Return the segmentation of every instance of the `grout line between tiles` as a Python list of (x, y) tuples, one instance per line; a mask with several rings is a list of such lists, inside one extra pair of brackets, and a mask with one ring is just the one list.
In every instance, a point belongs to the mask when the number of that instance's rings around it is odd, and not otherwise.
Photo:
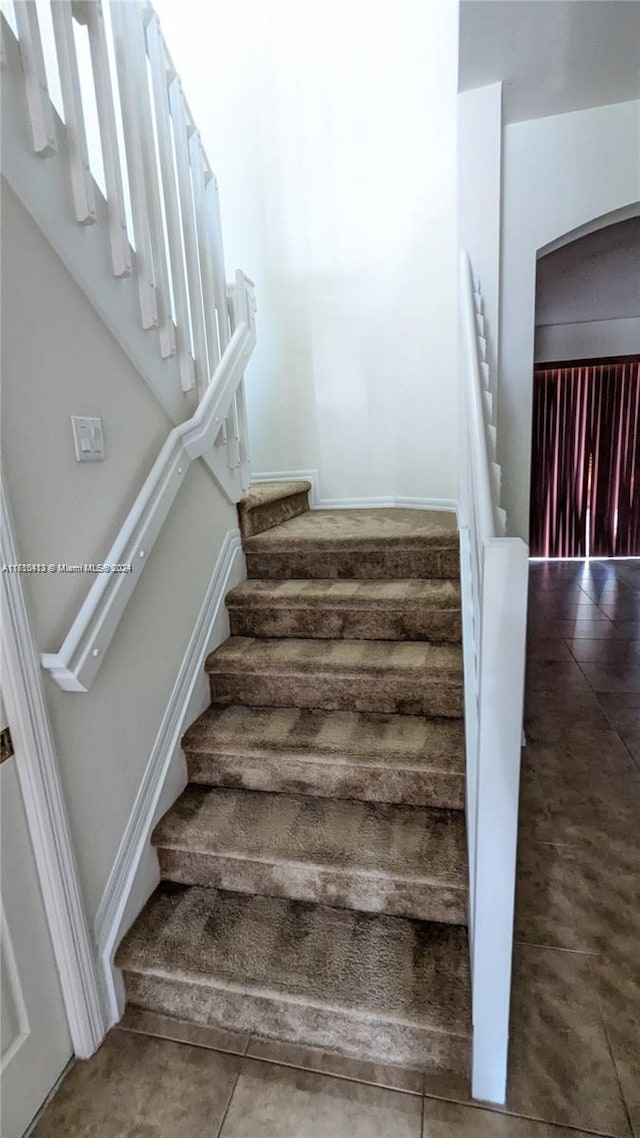
[(607, 720), (610, 726), (620, 740), (635, 767), (640, 771), (640, 762), (637, 761), (617, 727), (611, 718), (607, 709), (600, 698), (600, 694), (611, 694), (609, 693), (596, 693), (598, 701)]
[(223, 1114), (220, 1123), (219, 1127), (214, 1138), (221, 1138), (223, 1128), (226, 1122), (229, 1110), (236, 1088), (239, 1078), (244, 1066), (244, 1057), (240, 1057), (240, 1060), (231, 1091)]
[(557, 945), (543, 944), (536, 942), (515, 938), (515, 943), (521, 946), (567, 953), (589, 957), (601, 957), (600, 953), (594, 950), (582, 949), (575, 949)]
[[(260, 1056), (256, 1056), (245, 1053), (244, 1059), (259, 1063), (265, 1063), (327, 1078), (335, 1078), (343, 1081), (371, 1087), (396, 1093), (405, 1094), (414, 1097), (424, 1097), (424, 1091), (415, 1091), (405, 1088), (391, 1085), (353, 1076), (347, 1075), (332, 1071), (322, 1071), (317, 1068), (294, 1063), (293, 1061)], [(408, 1070), (403, 1067), (398, 1070)]]
[(250, 1042), (249, 1036), (243, 1050), (234, 1050), (220, 1046), (214, 1046), (204, 1042), (184, 1039), (174, 1035), (162, 1034), (149, 1029), (145, 1030), (120, 1023), (116, 1023), (111, 1030), (114, 1031), (118, 1030), (142, 1036), (166, 1041), (213, 1052), (239, 1058), (245, 1058)]
[(610, 1131), (587, 1129), (569, 1122), (558, 1122), (538, 1115), (519, 1113), (515, 1110), (479, 1100), (466, 1100), (459, 1097), (453, 1096), (431, 1094), (425, 1091), (423, 1098), (445, 1102), (475, 1110), (481, 1110), (493, 1114), (508, 1118), (520, 1119), (559, 1129), (563, 1131), (569, 1130), (577, 1132), (581, 1136), (589, 1136), (589, 1138), (629, 1138)]
[(627, 1104), (625, 1092), (621, 1082), (617, 1060), (612, 1045), (606, 1017), (604, 1013), (602, 1002), (596, 976), (593, 974), (591, 965), (589, 962), (587, 966), (593, 982), (598, 1010), (600, 1015), (608, 1050), (613, 1064), (621, 1102), (623, 1106), (629, 1129), (629, 1133), (632, 1137), (635, 1132), (629, 1109)]

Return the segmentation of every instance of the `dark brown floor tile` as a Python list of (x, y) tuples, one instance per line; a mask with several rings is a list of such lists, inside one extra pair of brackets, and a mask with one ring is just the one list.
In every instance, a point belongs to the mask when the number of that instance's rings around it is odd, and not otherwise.
[(600, 693), (598, 696), (599, 701), (608, 714), (614, 712), (625, 709), (636, 709), (640, 710), (640, 692), (631, 692), (629, 693)]
[(468, 1106), (426, 1098), (424, 1108), (423, 1138), (588, 1138), (587, 1132), (581, 1130), (569, 1129), (476, 1107)]
[(636, 959), (636, 968), (623, 967), (595, 957), (590, 963), (598, 997), (625, 1102), (630, 1118), (635, 1138), (640, 1136), (640, 967)]
[(547, 833), (549, 818), (544, 801), (543, 793), (535, 770), (529, 761), (529, 754), (530, 748), (525, 747), (522, 752), (520, 785), (519, 816), (518, 824), (519, 830), (519, 843), (523, 845), (535, 840), (539, 832)]
[(622, 663), (640, 666), (640, 640), (604, 639), (589, 639), (583, 638), (566, 641), (568, 649), (576, 661), (590, 663)]
[(245, 1055), (250, 1038), (247, 1033), (237, 1033), (173, 1018), (168, 1016), (134, 1007), (127, 1007), (124, 1015), (118, 1026), (123, 1029), (137, 1032), (143, 1034), (240, 1055)]
[(216, 1138), (242, 1061), (239, 1057), (114, 1029), (94, 1057), (74, 1066), (47, 1108), (34, 1133), (35, 1138), (122, 1138), (129, 1136), (158, 1138)]
[(636, 660), (631, 663), (581, 663), (581, 669), (588, 682), (594, 691), (606, 693), (627, 693), (640, 692), (640, 661)]
[(422, 1099), (418, 1096), (379, 1088), (246, 1058), (221, 1132), (221, 1138), (421, 1138)]
[(530, 635), (527, 642), (527, 660), (544, 661), (572, 661), (572, 656), (566, 644), (560, 639), (541, 637)]
[(589, 686), (579, 666), (573, 661), (561, 661), (527, 660), (526, 685), (527, 693), (535, 691), (545, 692), (550, 691), (558, 692), (589, 691)]
[(527, 754), (527, 766), (539, 774), (553, 775), (559, 779), (567, 778), (583, 782), (588, 773), (599, 775), (635, 775), (637, 769), (624, 743), (615, 729), (608, 722), (606, 726), (573, 725), (565, 731), (562, 741), (555, 742), (544, 734), (544, 723), (542, 728), (543, 740), (536, 739), (535, 726), (528, 735)]
[(625, 632), (608, 619), (582, 620), (572, 621), (561, 619), (554, 624), (554, 633), (567, 640), (578, 639), (627, 639)]
[[(574, 621), (576, 620), (605, 621), (610, 618), (608, 611), (586, 597), (577, 602), (573, 600), (565, 601), (562, 596), (549, 595), (542, 597), (533, 595), (528, 612), (529, 625), (535, 628), (536, 622), (544, 623), (556, 620)], [(633, 616), (633, 613), (620, 612), (618, 619), (622, 619), (628, 616)]]
[(622, 1138), (630, 1138), (630, 1131), (615, 1069), (589, 969), (589, 957), (578, 953), (516, 945), (514, 959), (509, 1089), (507, 1106), (512, 1112), (586, 1130), (596, 1130)]
[(314, 1048), (257, 1038), (252, 1038), (249, 1044), (247, 1052), (248, 1057), (360, 1082), (420, 1095), (422, 1091), (423, 1075), (421, 1071), (407, 1069), (364, 1061), (359, 1061), (343, 1057), (334, 1053)]
[(604, 709), (595, 693), (586, 686), (579, 692), (572, 692), (568, 701), (566, 692), (550, 691), (526, 691), (524, 722), (527, 743), (539, 742), (551, 745), (570, 742), (578, 743), (582, 737), (586, 741), (594, 730), (602, 732), (609, 731), (611, 726)]
[(593, 906), (587, 883), (582, 875), (577, 871), (570, 847), (538, 843), (521, 843), (518, 858), (515, 925), (516, 940), (535, 945), (544, 945), (573, 950), (593, 951)]
[(598, 604), (598, 608), (604, 613), (613, 621), (636, 622), (636, 628), (640, 622), (640, 600), (637, 594), (633, 594), (628, 598), (621, 598), (610, 601), (604, 600)]
[(549, 841), (572, 844), (590, 843), (596, 848), (605, 849), (613, 834), (628, 843), (637, 829), (639, 787), (635, 773), (596, 771), (563, 771), (561, 776), (542, 770), (537, 773), (545, 800), (549, 822)]
[(640, 625), (640, 621), (636, 619), (620, 619), (614, 618), (613, 625), (619, 635), (627, 639), (637, 639), (639, 634)]

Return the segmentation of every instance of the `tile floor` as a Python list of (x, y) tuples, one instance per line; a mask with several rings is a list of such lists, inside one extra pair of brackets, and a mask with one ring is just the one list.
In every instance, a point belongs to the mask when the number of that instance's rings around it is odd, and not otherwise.
[(468, 1102), (464, 1085), (456, 1080), (341, 1060), (331, 1055), (173, 1023), (141, 1013), (128, 1015), (128, 1029), (114, 1029), (95, 1057), (72, 1068), (35, 1129), (34, 1138), (578, 1138), (595, 1134), (624, 1138), (640, 1138), (640, 840), (640, 562), (531, 564), (526, 723), (527, 745), (523, 752), (509, 1103), (504, 1111), (483, 1109)]

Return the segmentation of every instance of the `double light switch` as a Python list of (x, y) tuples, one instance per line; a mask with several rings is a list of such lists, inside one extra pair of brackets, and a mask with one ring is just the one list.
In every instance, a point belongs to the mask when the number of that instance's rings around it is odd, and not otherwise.
[(77, 462), (90, 461), (102, 461), (105, 457), (103, 426), (101, 418), (71, 416), (71, 420), (76, 458)]

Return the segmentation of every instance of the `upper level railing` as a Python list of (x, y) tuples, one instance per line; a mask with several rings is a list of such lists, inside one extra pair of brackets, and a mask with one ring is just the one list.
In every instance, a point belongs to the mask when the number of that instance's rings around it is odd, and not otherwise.
[[(14, 30), (2, 16), (3, 122), (3, 174), (57, 251), (175, 424), (102, 564), (132, 563), (131, 573), (97, 577), (58, 652), (45, 654), (41, 660), (65, 690), (86, 691), (97, 671), (190, 462), (201, 457), (230, 502), (238, 500), (250, 482), (243, 371), (255, 344), (255, 304), (252, 282), (239, 270), (231, 287), (226, 284), (218, 187), (151, 4), (86, 0), (16, 0), (6, 5)], [(60, 115), (53, 104), (54, 87)]]
[(470, 885), (469, 924), (471, 959), (473, 1031), (472, 1091), (475, 1098), (501, 1103), (505, 1101), (508, 1050), (519, 787), (524, 683), (528, 568), (528, 548), (520, 538), (505, 538), (505, 515), (499, 504), (501, 472), (497, 460), (497, 438), (487, 356), (486, 331), (479, 282), (474, 281), (467, 252), (460, 255), (460, 314), (463, 354), (463, 417), (460, 490), (461, 577), (463, 609), (467, 791), (466, 811)]
[[(34, 153), (46, 159), (58, 150), (49, 82), (59, 83), (67, 140), (66, 162), (76, 221), (82, 225), (96, 225), (96, 186), (91, 168), (100, 165), (107, 209), (112, 271), (117, 278), (135, 275), (142, 329), (154, 331), (161, 358), (176, 357), (182, 390), (203, 394), (230, 338), (221, 225), (217, 184), (160, 29), (159, 20), (151, 5), (134, 0), (103, 5), (99, 0), (50, 0), (48, 7), (53, 33), (53, 44), (43, 39), (42, 8), (32, 0), (13, 0), (24, 78), (26, 104)], [(84, 66), (81, 29), (85, 29), (90, 67)], [(98, 139), (87, 128), (88, 117), (96, 120)]]

